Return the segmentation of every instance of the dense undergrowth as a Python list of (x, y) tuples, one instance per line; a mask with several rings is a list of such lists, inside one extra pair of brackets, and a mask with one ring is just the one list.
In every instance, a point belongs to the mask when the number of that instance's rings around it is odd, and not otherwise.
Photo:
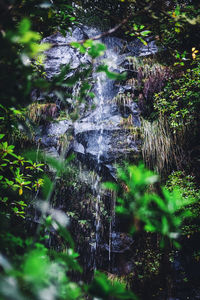
[[(135, 94), (128, 96), (128, 101), (137, 101), (143, 116), (142, 126), (139, 134), (144, 140), (142, 153), (144, 162), (148, 168), (159, 173), (163, 187), (161, 188), (159, 177), (142, 165), (137, 166), (125, 166), (118, 169), (118, 184), (106, 183), (106, 188), (117, 192), (118, 204), (116, 210), (126, 221), (126, 231), (137, 236), (147, 236), (143, 258), (135, 253), (135, 274), (129, 274), (128, 278), (109, 280), (106, 275), (97, 271), (91, 283), (73, 281), (75, 274), (82, 272), (73, 240), (67, 228), (72, 212), (67, 214), (51, 206), (50, 201), (56, 193), (56, 183), (62, 184), (63, 177), (71, 189), (77, 190), (80, 184), (74, 170), (70, 169), (70, 159), (66, 160), (62, 154), (59, 159), (44, 156), (38, 149), (34, 139), (35, 129), (39, 123), (47, 123), (56, 118), (62, 118), (62, 107), (65, 111), (64, 117), (74, 120), (78, 119), (80, 103), (87, 103), (87, 99), (92, 100), (91, 86), (88, 81), (94, 65), (83, 66), (72, 78), (66, 79), (71, 67), (65, 65), (60, 74), (47, 81), (43, 66), (44, 53), (51, 45), (40, 42), (43, 36), (59, 31), (64, 35), (66, 31), (87, 17), (87, 24), (94, 24), (91, 11), (91, 1), (50, 1), (30, 0), (28, 1), (1, 1), (0, 52), (0, 171), (0, 208), (0, 299), (87, 299), (87, 297), (102, 299), (136, 299), (134, 291), (144, 298), (141, 291), (152, 280), (162, 279), (156, 287), (166, 288), (167, 270), (162, 269), (181, 245), (192, 247), (190, 240), (198, 238), (200, 217), (199, 202), (199, 124), (200, 67), (198, 31), (200, 26), (198, 1), (168, 1), (164, 3), (160, 1), (108, 1), (108, 7), (104, 9), (104, 1), (95, 1), (95, 9), (105, 20), (106, 28), (120, 23), (123, 18), (127, 19), (118, 34), (129, 39), (138, 38), (146, 45), (146, 38), (155, 39), (160, 47), (162, 55), (152, 58), (141, 59), (130, 58), (131, 68), (138, 72), (136, 77), (127, 79), (127, 83), (135, 86)], [(91, 40), (72, 44), (84, 54), (87, 51), (93, 61), (105, 51), (105, 45)], [(83, 80), (79, 95), (72, 105), (64, 102), (64, 96), (81, 78)], [(110, 72), (107, 66), (101, 65), (95, 72), (105, 72), (109, 79), (125, 80), (125, 75)], [(43, 103), (32, 102), (33, 91), (40, 89), (45, 99)], [(198, 263), (200, 248), (196, 247), (189, 254), (191, 260)], [(49, 238), (54, 235), (59, 245), (58, 249), (49, 248)], [(60, 107), (48, 96), (52, 91), (60, 97), (61, 103)], [(159, 299), (160, 295), (154, 290), (151, 294)], [(123, 124), (130, 126), (130, 120), (126, 119)], [(154, 239), (158, 247), (153, 249)]]

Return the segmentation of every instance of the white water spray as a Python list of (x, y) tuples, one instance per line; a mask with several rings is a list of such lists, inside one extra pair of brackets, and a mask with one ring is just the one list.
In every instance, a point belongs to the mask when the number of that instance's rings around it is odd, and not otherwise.
[[(104, 146), (103, 136), (104, 130), (104, 123), (103, 118), (105, 101), (104, 97), (104, 93), (109, 89), (108, 83), (107, 85), (108, 80), (105, 74), (101, 73), (97, 79), (97, 95), (96, 102), (99, 112), (97, 117), (96, 122), (99, 126), (99, 136), (97, 141), (98, 153), (97, 158), (98, 172), (102, 171), (101, 170), (101, 157), (103, 156)], [(94, 261), (94, 269), (96, 269), (96, 258), (98, 254), (98, 248), (100, 240), (101, 228), (101, 213), (100, 209), (101, 201), (101, 191), (100, 186), (101, 182), (101, 178), (98, 173), (94, 186), (94, 190), (97, 191), (97, 195), (95, 209), (96, 213), (95, 220), (95, 244), (94, 248), (95, 252)], [(114, 70), (117, 65), (117, 54), (112, 51), (108, 50), (106, 52), (106, 58), (105, 62), (109, 67), (110, 69)], [(109, 228), (109, 263), (111, 260), (111, 250), (112, 239), (113, 217), (113, 208), (115, 211), (115, 207), (112, 207), (111, 210), (111, 218)], [(114, 204), (110, 205), (114, 206)]]

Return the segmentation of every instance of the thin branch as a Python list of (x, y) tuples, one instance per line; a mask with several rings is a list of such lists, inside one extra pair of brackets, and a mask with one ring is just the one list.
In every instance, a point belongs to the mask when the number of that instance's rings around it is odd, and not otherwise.
[[(123, 20), (119, 24), (112, 28), (107, 31), (93, 37), (89, 38), (91, 40), (98, 40), (103, 37), (111, 34), (118, 30), (121, 26), (128, 22), (128, 21), (130, 17), (130, 16), (128, 17)], [(67, 46), (71, 44), (71, 42), (69, 43), (58, 43), (58, 44), (56, 43), (52, 44), (52, 47), (59, 46)], [(82, 44), (88, 40), (89, 39), (83, 39), (85, 40), (75, 41), (77, 42), (81, 44)]]

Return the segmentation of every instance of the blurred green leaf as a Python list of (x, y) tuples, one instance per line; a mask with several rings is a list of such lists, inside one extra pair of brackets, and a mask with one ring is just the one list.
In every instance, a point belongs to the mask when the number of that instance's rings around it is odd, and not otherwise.
[(105, 72), (108, 78), (114, 80), (125, 80), (127, 75), (125, 72), (121, 74), (109, 71), (108, 68), (108, 66), (106, 65), (100, 65), (99, 67), (98, 65), (96, 72)]

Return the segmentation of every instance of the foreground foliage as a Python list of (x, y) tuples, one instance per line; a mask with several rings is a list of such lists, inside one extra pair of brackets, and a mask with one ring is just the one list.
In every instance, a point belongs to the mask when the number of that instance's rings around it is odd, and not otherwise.
[[(60, 177), (69, 162), (63, 159), (44, 158), (36, 152), (35, 158), (27, 158), (21, 153), (22, 137), (26, 136), (26, 146), (30, 146), (30, 130), (32, 123), (39, 123), (59, 113), (55, 104), (49, 103), (48, 93), (54, 91), (62, 102), (67, 92), (64, 88), (71, 88), (82, 78), (83, 83), (69, 118), (77, 120), (79, 105), (85, 99), (92, 99), (91, 86), (87, 81), (94, 67), (94, 60), (103, 54), (106, 48), (103, 44), (89, 40), (79, 43), (73, 43), (72, 46), (91, 57), (92, 65), (85, 65), (70, 79), (66, 78), (71, 66), (65, 66), (59, 75), (54, 77), (51, 82), (47, 80), (43, 67), (44, 51), (50, 48), (50, 44), (41, 43), (42, 37), (58, 30), (64, 35), (71, 25), (75, 25), (87, 10), (88, 19), (93, 25), (94, 19), (91, 15), (91, 7), (93, 15), (94, 2), (88, 1), (44, 1), (36, 0), (14, 1), (0, 1), (1, 28), (0, 33), (0, 94), (1, 98), (0, 115), (0, 188), (2, 192), (0, 199), (0, 235), (1, 239), (0, 250), (0, 298), (5, 299), (51, 299), (83, 299), (88, 295), (105, 299), (136, 299), (133, 293), (126, 290), (125, 284), (109, 281), (105, 275), (97, 271), (90, 286), (82, 282), (74, 283), (70, 276), (82, 271), (77, 261), (79, 256), (75, 251), (74, 243), (67, 228), (69, 221), (66, 214), (51, 207), (49, 202), (55, 187), (56, 178)], [(108, 1), (108, 10), (104, 9), (105, 1), (95, 1), (95, 10), (99, 12), (100, 20), (103, 13), (106, 26), (114, 26), (125, 18), (126, 22), (121, 32), (129, 38), (138, 38), (143, 44), (147, 44), (147, 38), (154, 36), (160, 47), (165, 49), (170, 57), (170, 64), (177, 68), (178, 77), (170, 81), (162, 91), (168, 72), (166, 68), (157, 65), (152, 76), (148, 77), (149, 68), (140, 66), (140, 89), (152, 109), (167, 119), (172, 131), (184, 132), (187, 126), (192, 133), (193, 145), (197, 145), (196, 141), (198, 124), (199, 94), (199, 64), (198, 55), (199, 43), (197, 37), (199, 30), (199, 1), (168, 1), (168, 5), (162, 1)], [(182, 173), (174, 173), (170, 176), (166, 188), (157, 188), (157, 193), (152, 191), (152, 185), (158, 182), (158, 176), (141, 165), (137, 166), (127, 166), (118, 170), (118, 179), (121, 185), (107, 184), (107, 187), (118, 191), (118, 199), (117, 212), (126, 217), (128, 226), (127, 230), (132, 233), (145, 231), (160, 234), (162, 246), (168, 246), (171, 241), (176, 248), (181, 246), (176, 242), (182, 233), (192, 234), (191, 214), (199, 221), (199, 209), (197, 201), (200, 195), (194, 183), (195, 178), (182, 177)], [(104, 65), (99, 65), (95, 72), (105, 72), (107, 77), (114, 80), (124, 80), (126, 75), (113, 73)], [(45, 103), (31, 103), (31, 94), (34, 89), (41, 89), (45, 97)], [(61, 241), (62, 247), (59, 252), (49, 248), (48, 243), (53, 233)], [(23, 107), (30, 104), (28, 117)], [(47, 176), (51, 167), (54, 171), (54, 176)], [(159, 89), (156, 85), (160, 81)], [(152, 90), (148, 87), (152, 83)]]
[[(163, 188), (160, 191), (160, 196), (156, 193), (150, 192), (152, 185), (158, 181), (158, 177), (152, 172), (146, 169), (142, 163), (138, 167), (134, 166), (128, 166), (124, 169), (118, 168), (118, 178), (122, 182), (124, 189), (121, 196), (117, 198), (118, 207), (117, 205), (116, 211), (121, 214), (126, 216), (129, 221), (130, 232), (133, 233), (136, 231), (144, 230), (148, 232), (155, 232), (161, 234), (162, 238), (161, 245), (169, 239), (173, 242), (174, 246), (179, 247), (179, 243), (175, 240), (180, 236), (181, 225), (184, 221), (184, 219), (190, 217), (191, 213), (186, 208), (196, 201), (195, 197), (183, 197), (178, 185), (175, 186), (173, 191), (170, 192)], [(106, 186), (112, 189), (119, 190), (118, 186), (108, 182), (105, 186)]]

